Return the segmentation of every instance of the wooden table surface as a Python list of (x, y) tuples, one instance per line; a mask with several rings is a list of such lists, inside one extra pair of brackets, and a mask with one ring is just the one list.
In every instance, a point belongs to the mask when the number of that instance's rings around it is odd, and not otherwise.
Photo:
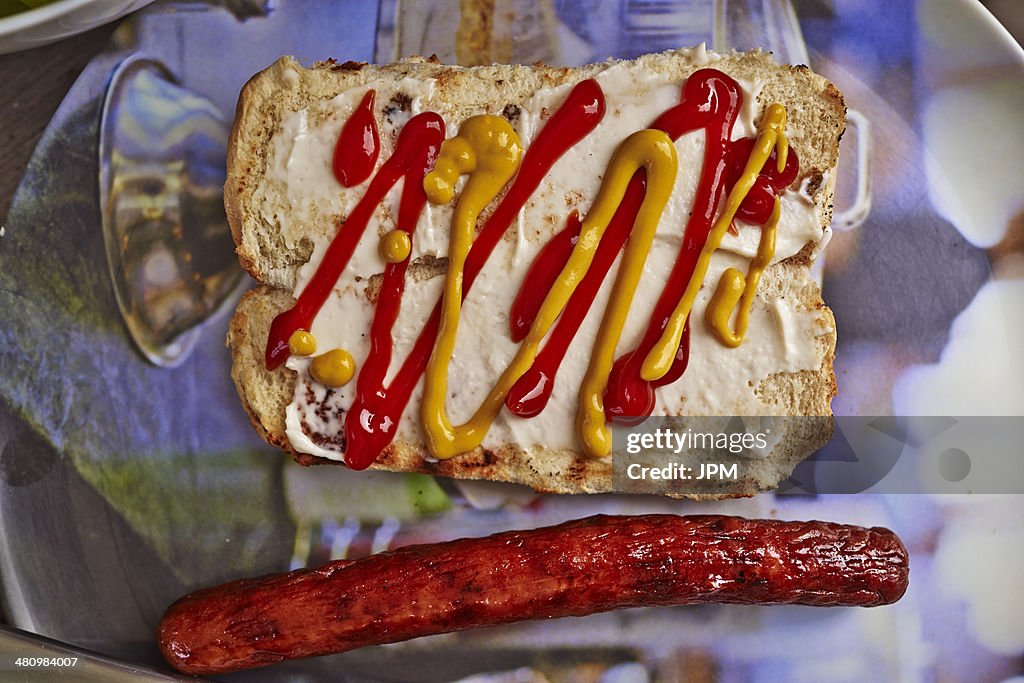
[(4, 101), (0, 108), (0, 217), (6, 217), (12, 196), (38, 141), (65, 95), (86, 65), (106, 44), (117, 23), (92, 30), (57, 43), (10, 55), (0, 55), (0, 78)]

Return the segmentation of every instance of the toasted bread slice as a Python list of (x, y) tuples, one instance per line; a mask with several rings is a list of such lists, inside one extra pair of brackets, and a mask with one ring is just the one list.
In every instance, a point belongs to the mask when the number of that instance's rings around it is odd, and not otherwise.
[[(680, 383), (663, 388), (671, 394), (667, 409), (659, 408), (655, 414), (828, 415), (836, 387), (832, 367), (836, 336), (834, 321), (809, 271), (815, 252), (827, 238), (839, 140), (845, 128), (845, 102), (834, 86), (804, 66), (777, 66), (769, 54), (758, 52), (715, 55), (696, 48), (574, 68), (504, 65), (463, 68), (417, 58), (385, 66), (328, 62), (306, 69), (287, 56), (253, 78), (242, 92), (229, 144), (225, 204), (241, 264), (263, 284), (242, 298), (227, 337), (233, 353), (233, 380), (255, 427), (265, 440), (291, 453), (300, 464), (340, 463), (345, 445), (339, 435), (307, 434), (307, 439), (288, 438), (287, 409), (311, 380), (288, 368), (267, 371), (263, 357), (271, 320), (294, 304), (296, 291), (308, 279), (311, 259), (315, 262), (366, 187), (344, 188), (330, 177), (330, 149), (317, 151), (309, 140), (332, 141), (361, 94), (371, 87), (379, 90), (376, 108), (385, 160), (403, 123), (417, 110), (439, 112), (449, 124), (449, 133), (468, 117), (481, 113), (504, 114), (525, 129), (550, 114), (538, 105), (585, 79), (607, 77), (608, 83), (642, 83), (634, 88), (678, 87), (697, 69), (708, 65), (740, 81), (749, 99), (745, 115), (754, 126), (769, 103), (780, 102), (787, 108), (789, 142), (799, 155), (801, 172), (788, 191), (783, 213), (794, 212), (793, 225), (801, 224), (777, 258), (763, 273), (747, 337), (735, 356), (723, 356), (708, 343), (694, 341), (690, 369)], [(547, 426), (540, 437), (515, 438), (517, 424), (497, 430), (501, 440), (448, 460), (435, 461), (412, 425), (377, 458), (374, 468), (521, 483), (545, 492), (592, 493), (611, 489), (611, 462), (586, 457), (561, 435), (572, 425)], [(766, 458), (749, 461), (741, 492), (750, 494), (776, 486), (797, 464), (830, 438), (831, 422), (825, 426), (791, 429)], [(533, 215), (528, 210), (506, 237), (507, 259), (492, 257), (484, 273), (511, 282), (494, 290), (500, 298), (520, 286), (521, 259), (507, 255), (527, 244), (526, 265), (565, 218)], [(437, 289), (444, 273), (445, 244), (414, 248), (406, 286)], [(373, 311), (377, 270), (371, 264), (347, 269), (334, 293)], [(458, 375), (465, 385), (489, 388), (502, 369), (482, 360), (485, 351), (458, 347), (480, 373)], [(592, 178), (566, 196), (567, 208), (587, 209), (607, 159), (593, 159)], [(398, 324), (422, 325), (436, 298), (423, 295), (424, 306), (404, 308)], [(732, 358), (749, 373), (725, 372), (720, 386), (707, 387), (715, 369), (699, 368)], [(379, 209), (365, 241), (384, 234), (393, 221), (390, 204)], [(701, 308), (715, 286), (707, 282), (690, 319), (693, 329), (704, 325)], [(436, 210), (420, 222), (431, 221), (433, 234), (448, 230), (447, 213)], [(569, 354), (586, 356), (591, 346), (577, 338)], [(626, 328), (618, 352), (632, 347), (637, 335)], [(574, 396), (579, 377), (558, 377)], [(403, 342), (397, 332), (394, 365), (402, 361)], [(668, 236), (651, 250), (679, 249)], [(413, 404), (405, 411), (411, 425), (420, 411)], [(628, 106), (608, 96), (609, 112)], [(604, 306), (596, 304), (587, 318), (600, 317)], [(530, 230), (528, 239), (511, 234)], [(474, 307), (472, 293), (464, 310)]]

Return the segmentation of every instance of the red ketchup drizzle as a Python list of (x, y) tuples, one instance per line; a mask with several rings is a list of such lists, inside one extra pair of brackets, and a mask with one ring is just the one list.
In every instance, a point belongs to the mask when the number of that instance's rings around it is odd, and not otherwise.
[[(594, 129), (604, 116), (605, 104), (603, 93), (596, 81), (590, 79), (576, 85), (558, 111), (550, 118), (526, 152), (517, 175), (504, 197), (478, 234), (467, 257), (464, 269), (462, 294), (464, 299), (483, 266), (513, 220), (555, 162), (568, 150)], [(392, 441), (402, 413), (427, 364), (437, 336), (440, 320), (440, 303), (432, 312), (411, 351), (388, 387), (383, 386), (384, 375), (390, 362), (390, 343), (373, 345), (357, 382), (356, 398), (345, 417), (345, 462), (350, 468), (358, 470), (367, 468)], [(393, 298), (387, 304), (382, 300), (378, 301), (372, 329), (388, 327), (388, 335), (397, 316), (398, 298)], [(362, 380), (371, 363), (375, 369), (377, 381)]]
[(313, 277), (303, 290), (293, 308), (278, 315), (272, 322), (268, 337), (265, 359), (266, 367), (271, 370), (280, 366), (289, 356), (288, 339), (298, 329), (308, 330), (347, 264), (364, 233), (376, 207), (399, 179), (405, 177), (401, 209), (416, 210), (411, 225), (415, 225), (415, 219), (426, 200), (421, 191), (409, 190), (409, 186), (422, 186), (423, 177), (432, 168), (441, 143), (445, 136), (444, 120), (437, 113), (427, 112), (416, 116), (403, 127), (393, 154), (385, 163), (371, 182), (365, 194), (348, 217), (340, 226)]
[[(524, 282), (512, 305), (509, 319), (511, 339), (519, 343), (526, 337), (543, 302), (543, 296), (537, 296), (536, 291), (547, 293), (554, 284), (557, 276), (568, 260), (578, 240), (582, 227), (578, 212), (574, 209), (567, 218), (565, 227), (545, 244), (527, 271)], [(524, 283), (530, 283), (529, 288)]]
[(376, 91), (371, 89), (364, 96), (360, 104), (344, 125), (335, 147), (333, 159), (333, 171), (335, 176), (344, 187), (353, 187), (365, 181), (372, 173), (380, 152), (380, 142), (376, 118), (373, 113)]
[[(750, 225), (765, 225), (770, 218), (776, 197), (797, 178), (799, 171), (799, 162), (797, 154), (793, 148), (789, 148), (784, 170), (780, 173), (777, 169), (777, 156), (774, 148), (764, 167), (755, 180), (754, 184), (737, 213), (737, 218)], [(742, 173), (756, 141), (753, 136), (736, 140), (730, 143), (726, 179), (726, 189), (730, 192)]]
[[(666, 132), (673, 140), (688, 132), (704, 128), (706, 135), (706, 148), (702, 172), (694, 201), (693, 211), (686, 226), (681, 251), (659, 300), (641, 346), (615, 362), (604, 397), (606, 418), (621, 423), (632, 417), (647, 417), (654, 409), (654, 388), (676, 381), (685, 371), (689, 355), (689, 331), (688, 324), (670, 371), (659, 380), (648, 382), (640, 379), (640, 364), (661, 333), (692, 275), (700, 252), (710, 233), (717, 206), (723, 195), (731, 133), (742, 102), (742, 90), (734, 80), (714, 69), (702, 69), (691, 75), (684, 84), (680, 103), (657, 118), (650, 127)], [(638, 172), (631, 181), (623, 201), (598, 249), (594, 262), (570, 300), (563, 314), (531, 369), (517, 382), (505, 404), (514, 413), (525, 417), (539, 414), (550, 398), (556, 372), (608, 270), (628, 236), (643, 198), (643, 172)], [(522, 311), (534, 310), (531, 297), (543, 298), (545, 291), (534, 287), (534, 281), (528, 279), (530, 292), (521, 291), (516, 301)], [(607, 243), (608, 248), (602, 260), (600, 251)], [(551, 265), (560, 271), (565, 261)]]

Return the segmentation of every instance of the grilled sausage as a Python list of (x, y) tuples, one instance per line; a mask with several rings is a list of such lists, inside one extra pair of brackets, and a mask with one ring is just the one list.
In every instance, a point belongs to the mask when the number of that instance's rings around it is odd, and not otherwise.
[(547, 528), (499, 533), (489, 537), (407, 547), (353, 561), (336, 561), (316, 568), (229, 583), (187, 595), (168, 608), (159, 626), (159, 644), (167, 661), (178, 670), (193, 674), (213, 674), (429, 635), (531, 619), (584, 615), (627, 607), (700, 603), (782, 604), (876, 606), (898, 601), (908, 585), (908, 556), (894, 532), (817, 521), (791, 522), (712, 516), (645, 515), (617, 517), (597, 516)]

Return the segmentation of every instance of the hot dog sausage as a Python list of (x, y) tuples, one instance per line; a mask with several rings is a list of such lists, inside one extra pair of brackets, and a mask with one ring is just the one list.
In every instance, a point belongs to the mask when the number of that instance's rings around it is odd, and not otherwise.
[(626, 607), (699, 603), (723, 603), (875, 606), (892, 603), (902, 597), (908, 582), (908, 555), (894, 532), (817, 521), (788, 522), (717, 516), (648, 515), (619, 517), (597, 516), (547, 528), (499, 533), (489, 537), (407, 547), (353, 561), (336, 561), (316, 568), (229, 583), (187, 595), (168, 608), (159, 626), (159, 644), (167, 661), (178, 670), (193, 674), (210, 674), (260, 666), (287, 659), (334, 653), (433, 634), (531, 619), (584, 615)]

